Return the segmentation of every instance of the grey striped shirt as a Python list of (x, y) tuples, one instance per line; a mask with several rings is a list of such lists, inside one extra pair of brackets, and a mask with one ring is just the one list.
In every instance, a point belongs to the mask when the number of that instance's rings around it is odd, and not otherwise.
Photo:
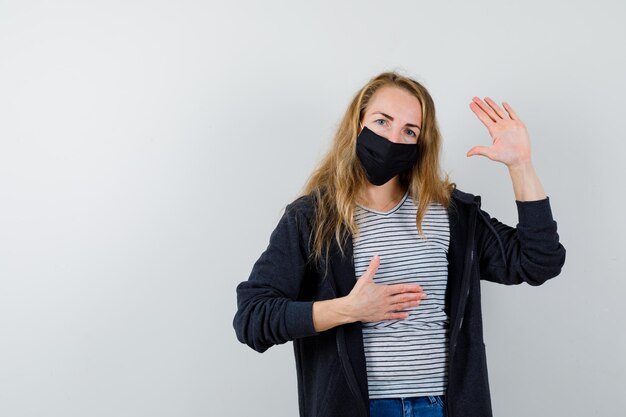
[(373, 281), (380, 284), (419, 283), (428, 296), (418, 306), (404, 309), (411, 314), (405, 319), (362, 323), (370, 399), (437, 395), (444, 395), (447, 382), (447, 362), (449, 335), (449, 318), (444, 311), (445, 295), (447, 280), (447, 253), (449, 245), (449, 223), (446, 208), (436, 202), (430, 204), (422, 224), (427, 240), (419, 237), (415, 221), (417, 208), (407, 191), (401, 201), (393, 208), (386, 212), (376, 211), (357, 204), (355, 218), (360, 230), (360, 237), (353, 236), (355, 270), (357, 278), (365, 272), (373, 255), (379, 254), (380, 264)]

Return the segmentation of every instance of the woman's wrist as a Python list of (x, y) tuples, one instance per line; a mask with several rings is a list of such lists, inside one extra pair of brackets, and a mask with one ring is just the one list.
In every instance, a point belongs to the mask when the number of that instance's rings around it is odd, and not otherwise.
[(546, 198), (546, 194), (538, 177), (531, 161), (525, 161), (524, 162), (508, 166), (509, 173), (512, 180), (515, 197), (519, 201), (534, 201), (544, 199)]
[(350, 323), (356, 321), (352, 316), (350, 306), (347, 297), (340, 297), (338, 298), (313, 302), (313, 320), (315, 329), (318, 333), (337, 326)]

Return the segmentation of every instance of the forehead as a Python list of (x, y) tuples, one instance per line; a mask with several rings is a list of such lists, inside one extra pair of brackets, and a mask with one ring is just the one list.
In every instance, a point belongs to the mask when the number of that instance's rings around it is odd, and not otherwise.
[(365, 114), (370, 114), (378, 111), (383, 112), (395, 118), (402, 119), (407, 122), (421, 122), (422, 112), (420, 102), (414, 95), (402, 88), (393, 86), (385, 86), (376, 91), (368, 103)]

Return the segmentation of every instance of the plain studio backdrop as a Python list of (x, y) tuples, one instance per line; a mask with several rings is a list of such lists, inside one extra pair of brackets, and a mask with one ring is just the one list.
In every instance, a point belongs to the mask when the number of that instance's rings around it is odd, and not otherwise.
[(422, 82), (433, 95), (444, 142), (443, 167), (462, 190), (483, 196), (483, 209), (513, 227), (518, 221), (511, 180), (504, 165), (481, 156), (465, 157), (470, 147), (492, 143), (486, 128), (468, 107), (473, 95), (510, 103), (529, 130), (535, 167), (547, 194), (568, 256), (562, 274), (539, 287), (482, 284), (485, 337), (494, 414), (498, 416), (615, 416), (626, 408), (625, 256), (624, 183), (626, 68), (624, 52), (626, 6), (620, 1), (474, 1), (470, 2), (370, 1), (259, 2), (161, 1), (1, 1), (0, 5), (0, 415), (4, 417), (41, 416), (297, 416), (296, 373), (291, 342), (258, 353), (238, 341), (231, 323), (236, 309), (236, 284), (247, 279), (287, 204), (293, 200), (326, 150), (351, 97), (371, 76), (393, 68)]

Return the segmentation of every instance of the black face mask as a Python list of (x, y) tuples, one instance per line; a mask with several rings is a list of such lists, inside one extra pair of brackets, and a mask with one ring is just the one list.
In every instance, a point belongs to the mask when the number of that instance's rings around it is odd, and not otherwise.
[(356, 148), (356, 153), (366, 172), (368, 179), (372, 184), (380, 186), (386, 183), (396, 175), (414, 166), (418, 159), (418, 149), (417, 144), (403, 144), (393, 142), (375, 133), (365, 126), (357, 137)]

